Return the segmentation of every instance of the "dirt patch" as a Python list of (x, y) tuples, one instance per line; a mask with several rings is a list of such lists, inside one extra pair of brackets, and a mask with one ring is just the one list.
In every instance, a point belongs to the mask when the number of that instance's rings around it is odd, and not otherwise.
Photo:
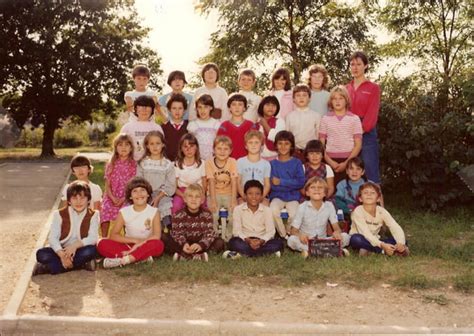
[(142, 276), (123, 276), (120, 272), (100, 270), (94, 273), (81, 271), (54, 276), (44, 275), (35, 277), (31, 283), (20, 314), (31, 314), (128, 318), (163, 319), (191, 319), (290, 322), (321, 323), (347, 325), (357, 324), (444, 327), (474, 327), (474, 296), (461, 294), (449, 288), (430, 291), (401, 291), (387, 285), (382, 285), (366, 290), (359, 290), (351, 288), (307, 285), (295, 288), (288, 288), (275, 285), (264, 286), (244, 281), (235, 282), (228, 285), (214, 283), (196, 284), (173, 283), (167, 282), (155, 283)]

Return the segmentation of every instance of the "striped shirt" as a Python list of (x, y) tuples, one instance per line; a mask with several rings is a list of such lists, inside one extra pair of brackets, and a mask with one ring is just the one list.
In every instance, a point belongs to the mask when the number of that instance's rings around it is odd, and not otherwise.
[(334, 112), (332, 110), (322, 118), (319, 130), (319, 138), (322, 140), (326, 140), (326, 153), (332, 158), (347, 158), (353, 149), (355, 144), (354, 140), (362, 137), (362, 126), (359, 117), (349, 111), (344, 116), (336, 116)]

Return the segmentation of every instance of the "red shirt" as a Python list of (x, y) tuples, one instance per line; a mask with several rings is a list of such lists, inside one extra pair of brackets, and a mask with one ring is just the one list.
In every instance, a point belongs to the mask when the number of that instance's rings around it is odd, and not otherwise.
[(247, 132), (252, 129), (257, 129), (256, 125), (252, 122), (248, 120), (244, 120), (240, 125), (235, 125), (229, 120), (222, 123), (218, 130), (217, 135), (226, 135), (232, 140), (233, 148), (231, 156), (236, 160), (247, 155), (247, 151), (245, 147), (245, 142), (244, 137)]
[(351, 101), (350, 111), (362, 119), (362, 126), (364, 133), (371, 131), (375, 127), (377, 123), (380, 104), (380, 94), (381, 94), (379, 85), (367, 80), (359, 85), (357, 89), (354, 88), (354, 81), (352, 81), (346, 85)]

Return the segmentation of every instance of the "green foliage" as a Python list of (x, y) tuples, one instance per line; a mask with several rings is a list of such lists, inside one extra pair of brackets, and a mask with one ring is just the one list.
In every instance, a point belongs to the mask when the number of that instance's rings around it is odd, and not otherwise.
[(62, 128), (58, 129), (55, 133), (54, 138), (54, 144), (55, 148), (72, 148), (89, 145), (90, 143), (89, 136), (86, 125), (82, 123), (82, 124), (73, 123), (72, 121), (67, 121)]
[(401, 277), (394, 282), (396, 286), (402, 287), (406, 287), (416, 289), (427, 289), (439, 287), (441, 285), (440, 281), (435, 280), (433, 279), (429, 279), (426, 275), (422, 274), (411, 274), (411, 273)]
[(382, 48), (385, 54), (396, 57), (409, 56), (415, 57), (421, 60), (425, 69), (435, 68), (442, 76), (444, 81), (448, 82), (464, 70), (472, 66), (472, 48), (473, 44), (472, 33), (472, 22), (474, 9), (472, 1), (463, 0), (413, 1), (397, 0), (391, 0), (381, 11), (379, 17), (380, 22), (385, 25), (390, 32), (394, 33), (395, 37), (391, 42)]
[(156, 53), (142, 44), (148, 33), (148, 29), (140, 27), (141, 22), (133, 6), (133, 0), (61, 1), (47, 2), (36, 0), (0, 1), (0, 38), (3, 42), (0, 52), (1, 71), (0, 84), (4, 98), (3, 104), (20, 127), (28, 120), (34, 127), (43, 126), (44, 132), (42, 147), (42, 155), (47, 156), (54, 155), (53, 146), (54, 132), (71, 116), (75, 116), (82, 120), (90, 120), (92, 111), (102, 109), (107, 114), (113, 114), (117, 100), (122, 101), (130, 76), (130, 70), (135, 63), (146, 60), (155, 75), (160, 75), (159, 59)]
[[(381, 149), (381, 164), (385, 182), (392, 185), (407, 182), (411, 188), (413, 196), (423, 205), (435, 210), (440, 207), (453, 202), (467, 202), (472, 199), (472, 195), (462, 183), (456, 173), (461, 168), (470, 164), (474, 163), (473, 130), (473, 121), (470, 111), (472, 104), (463, 94), (462, 88), (454, 85), (451, 90), (453, 95), (447, 100), (441, 98), (443, 90), (434, 82), (422, 77), (412, 76), (404, 79), (400, 79), (389, 75), (383, 79), (382, 84), (383, 95), (379, 123), (379, 129)], [(467, 81), (472, 84), (472, 78)]]
[[(363, 48), (371, 54), (374, 47), (373, 37), (368, 34), (371, 15), (363, 6), (355, 7), (346, 6), (338, 2), (323, 0), (286, 1), (280, 0), (271, 1), (251, 0), (242, 1), (238, 0), (227, 1), (202, 0), (204, 14), (213, 8), (218, 10), (221, 22), (218, 30), (211, 37), (211, 52), (199, 62), (203, 63), (212, 61), (217, 63), (222, 71), (221, 85), (232, 91), (237, 90), (236, 81), (239, 69), (250, 67), (263, 73), (263, 78), (267, 78), (276, 67), (283, 65), (289, 68), (295, 83), (300, 82), (302, 71), (314, 63), (325, 64), (335, 83), (346, 81), (347, 77), (348, 57), (357, 48)], [(268, 89), (268, 82), (257, 84), (257, 91), (261, 92)], [(372, 65), (376, 59), (371, 59)]]
[(42, 142), (43, 136), (43, 129), (41, 128), (36, 128), (26, 127), (21, 130), (21, 132), (19, 138), (15, 144), (16, 147), (22, 147), (33, 148), (40, 147)]

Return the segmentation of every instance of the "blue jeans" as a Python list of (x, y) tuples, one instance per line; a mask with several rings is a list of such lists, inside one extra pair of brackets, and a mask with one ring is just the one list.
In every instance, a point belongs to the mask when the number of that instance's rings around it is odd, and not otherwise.
[(274, 253), (283, 249), (284, 247), (283, 241), (279, 239), (271, 239), (268, 241), (257, 250), (252, 249), (248, 243), (243, 240), (239, 237), (234, 237), (229, 240), (229, 249), (250, 257), (256, 257)]
[[(42, 248), (37, 251), (36, 256), (38, 262), (44, 264), (48, 265), (51, 274), (57, 274), (69, 271), (63, 267), (61, 261), (59, 257), (51, 247), (45, 247), (47, 248)], [(77, 249), (73, 259), (73, 263), (74, 269), (80, 268), (87, 262), (95, 258), (97, 253), (95, 245), (87, 245)]]
[[(357, 250), (362, 249), (377, 253), (381, 253), (382, 249), (378, 247), (374, 247), (363, 235), (359, 234), (353, 234), (351, 237), (350, 241), (350, 245), (352, 248)], [(396, 241), (392, 238), (387, 238), (385, 239), (381, 239), (382, 242), (394, 245), (396, 244)]]
[(365, 164), (365, 173), (368, 179), (369, 180), (375, 183), (380, 184), (381, 180), (380, 178), (379, 163), (379, 147), (377, 137), (377, 131), (375, 127), (369, 132), (363, 134), (362, 144), (361, 157)]

